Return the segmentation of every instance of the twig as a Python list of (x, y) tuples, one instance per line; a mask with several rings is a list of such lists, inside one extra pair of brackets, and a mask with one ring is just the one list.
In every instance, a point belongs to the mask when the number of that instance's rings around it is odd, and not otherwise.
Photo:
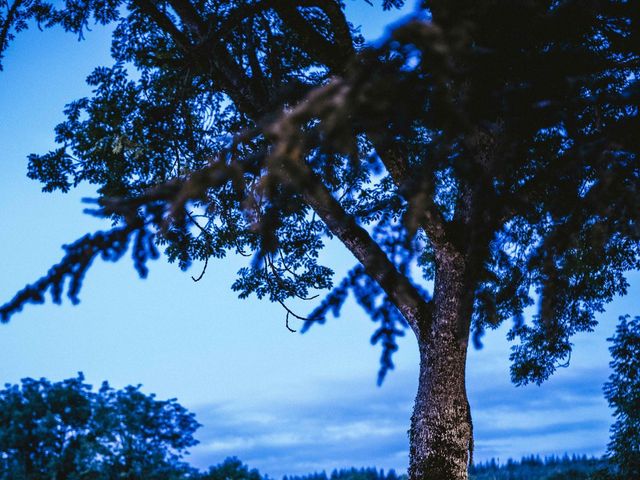
[(196, 282), (200, 281), (203, 277), (206, 271), (208, 264), (208, 258), (210, 257), (206, 257), (204, 266), (199, 276), (196, 278), (192, 276), (191, 277), (194, 282)]

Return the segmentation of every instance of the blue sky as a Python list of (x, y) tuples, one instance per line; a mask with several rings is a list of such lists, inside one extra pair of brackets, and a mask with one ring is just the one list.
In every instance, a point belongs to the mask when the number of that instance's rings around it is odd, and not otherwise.
[[(380, 389), (375, 384), (379, 350), (368, 343), (374, 326), (358, 308), (350, 303), (342, 316), (303, 335), (290, 333), (284, 326), (284, 313), (279, 306), (251, 299), (241, 302), (229, 288), (244, 259), (232, 258), (211, 264), (202, 282), (194, 283), (189, 275), (199, 273), (198, 266), (186, 274), (163, 261), (153, 263), (149, 279), (139, 281), (129, 259), (115, 264), (96, 263), (87, 276), (79, 307), (47, 305), (28, 308), (0, 330), (0, 383), (14, 383), (27, 376), (59, 380), (83, 371), (91, 384), (107, 379), (116, 387), (139, 383), (162, 398), (174, 397), (196, 413), (203, 426), (198, 434), (201, 444), (192, 450), (191, 461), (201, 468), (233, 455), (273, 476), (356, 465), (406, 470), (408, 451), (407, 428), (417, 380), (417, 349), (410, 335), (401, 340), (396, 366)], [(0, 179), (0, 263), (0, 299), (9, 299), (16, 290), (37, 278), (62, 256), (60, 246), (106, 224), (83, 214), (80, 199), (94, 193), (86, 186), (66, 195), (41, 193), (39, 184), (26, 179), (26, 155), (53, 148), (53, 126), (62, 119), (64, 104), (90, 92), (83, 81), (95, 65), (110, 64), (108, 31), (96, 27), (83, 42), (57, 31), (31, 31), (19, 36), (7, 53), (0, 77), (0, 133), (3, 173)], [(508, 380), (508, 346), (503, 329), (487, 334), (484, 350), (469, 352), (468, 387), (475, 421), (476, 459), (571, 452), (601, 455), (607, 442), (610, 414), (600, 389), (608, 374), (607, 337), (612, 334), (618, 314), (639, 314), (640, 276), (632, 275), (629, 295), (612, 303), (595, 333), (576, 337), (571, 366), (561, 370), (543, 386), (514, 387)], [(370, 39), (383, 33), (383, 26), (399, 14), (383, 13), (361, 1), (349, 1), (350, 16)], [(331, 245), (325, 255), (339, 275), (355, 263), (341, 245)]]

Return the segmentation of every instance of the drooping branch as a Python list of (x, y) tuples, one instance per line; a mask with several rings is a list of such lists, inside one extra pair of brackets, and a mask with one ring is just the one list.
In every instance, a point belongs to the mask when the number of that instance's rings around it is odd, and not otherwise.
[(79, 302), (78, 296), (85, 275), (95, 258), (99, 256), (108, 261), (117, 261), (126, 253), (131, 237), (134, 237), (133, 254), (134, 264), (140, 276), (144, 277), (147, 273), (147, 268), (145, 264), (147, 260), (157, 258), (159, 254), (152, 240), (151, 234), (146, 230), (144, 225), (138, 221), (104, 232), (87, 235), (70, 245), (64, 247), (65, 255), (59, 263), (50, 268), (47, 274), (34, 283), (26, 286), (15, 295), (13, 299), (0, 307), (0, 322), (6, 323), (12, 315), (17, 314), (27, 303), (44, 303), (45, 292), (50, 291), (54, 303), (60, 303), (63, 291), (68, 281), (67, 294), (73, 304)]
[[(7, 10), (6, 16), (3, 20), (3, 23), (0, 29), (0, 61), (2, 58), (2, 54), (7, 47), (9, 40), (12, 38), (10, 34), (10, 30), (13, 25), (14, 21), (20, 7), (24, 0), (15, 0)], [(0, 71), (2, 67), (0, 63)], [(1, 15), (0, 19), (2, 19)]]

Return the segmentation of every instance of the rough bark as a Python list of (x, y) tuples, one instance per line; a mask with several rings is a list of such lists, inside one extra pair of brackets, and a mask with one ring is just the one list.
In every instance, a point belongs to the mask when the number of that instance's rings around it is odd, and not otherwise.
[(465, 383), (465, 369), (469, 327), (467, 297), (464, 277), (465, 271), (463, 257), (450, 253), (438, 255), (435, 282), (431, 326), (419, 335), (420, 369), (419, 384), (410, 428), (410, 459), (409, 480), (466, 480), (468, 476), (468, 465), (471, 460), (473, 440), (472, 425)]

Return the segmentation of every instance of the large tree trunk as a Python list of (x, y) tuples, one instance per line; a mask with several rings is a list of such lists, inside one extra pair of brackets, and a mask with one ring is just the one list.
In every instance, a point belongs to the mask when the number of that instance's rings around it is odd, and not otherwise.
[(437, 261), (433, 303), (433, 315), (429, 329), (419, 334), (420, 370), (419, 385), (411, 421), (410, 440), (410, 459), (409, 480), (466, 480), (468, 476), (468, 465), (471, 460), (473, 440), (471, 417), (465, 386), (465, 368), (470, 318), (469, 297), (464, 280), (464, 265), (460, 257), (448, 257)]

